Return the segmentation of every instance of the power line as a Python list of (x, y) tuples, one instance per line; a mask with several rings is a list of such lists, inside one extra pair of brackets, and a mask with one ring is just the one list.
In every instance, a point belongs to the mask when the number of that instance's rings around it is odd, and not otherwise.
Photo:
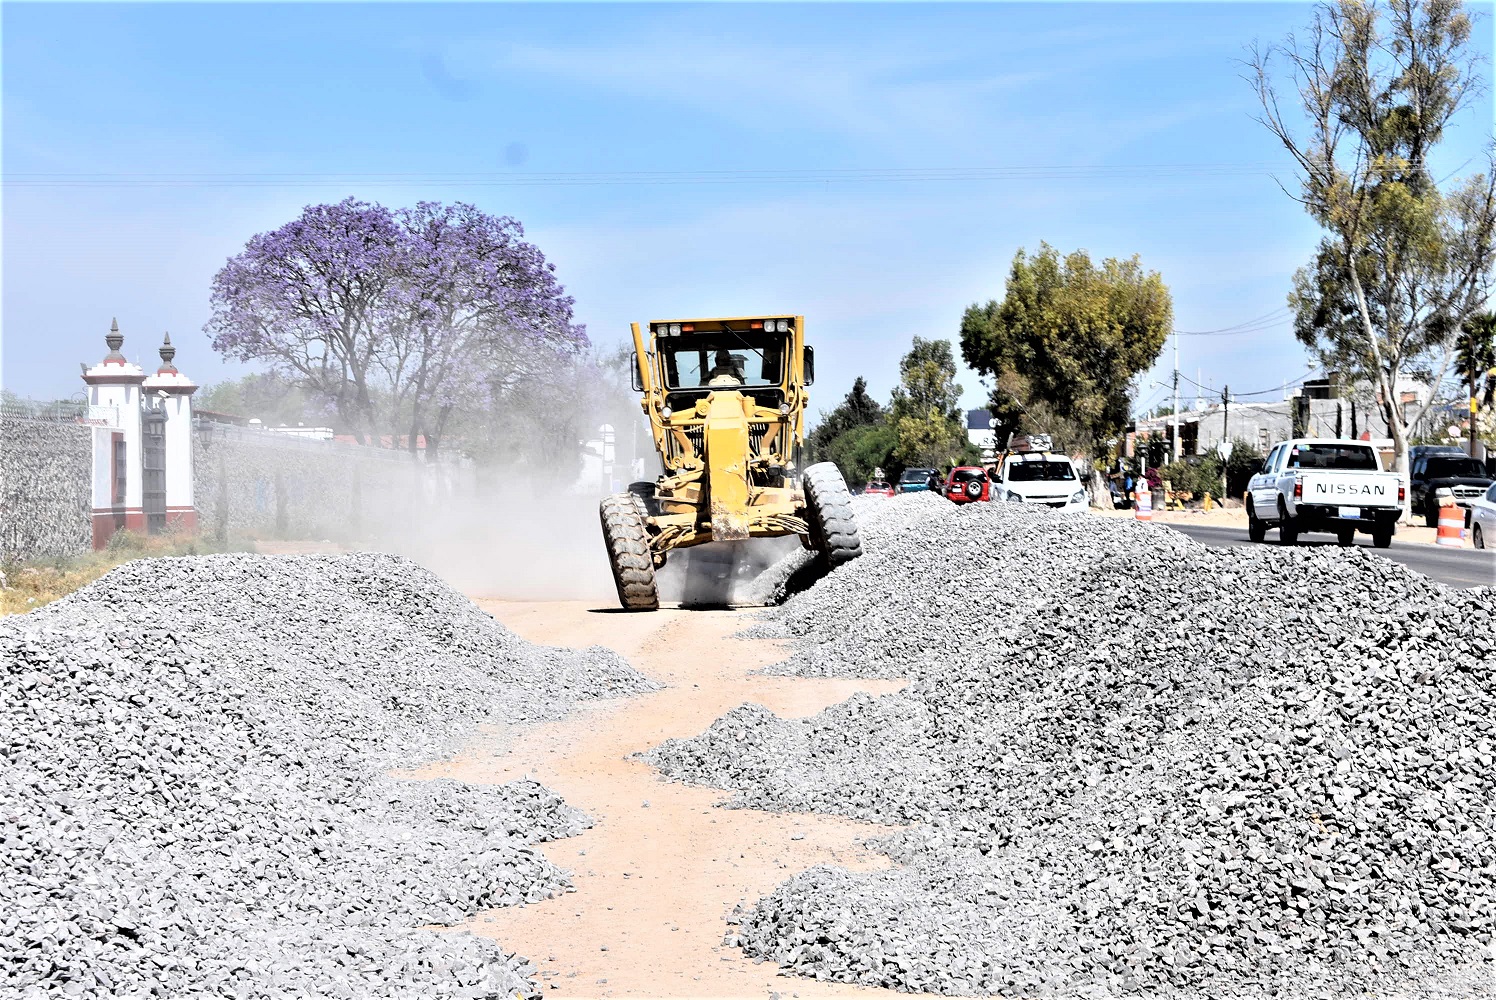
[(1272, 163), (1239, 163), (1105, 164), (1071, 164), (920, 168), (816, 168), (648, 171), (508, 172), (483, 171), (463, 172), (184, 172), (176, 173), (120, 172), (63, 173), (45, 172), (7, 172), (2, 183), (14, 187), (129, 187), (294, 186), (333, 184), (398, 184), (491, 186), (709, 185), (767, 183), (912, 183), (1092, 179), (1112, 177), (1129, 178), (1227, 177), (1271, 174)]
[(1257, 332), (1277, 326), (1292, 315), (1292, 310), (1285, 306), (1263, 315), (1231, 326), (1210, 330), (1186, 331), (1175, 331), (1182, 336), (1211, 336), (1234, 335)]

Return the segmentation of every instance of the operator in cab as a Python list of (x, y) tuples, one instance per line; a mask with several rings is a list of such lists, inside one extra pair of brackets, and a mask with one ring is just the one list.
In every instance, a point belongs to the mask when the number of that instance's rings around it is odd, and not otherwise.
[(707, 386), (714, 388), (736, 387), (742, 386), (744, 382), (739, 367), (739, 363), (728, 350), (723, 349), (716, 352), (714, 365), (708, 372)]

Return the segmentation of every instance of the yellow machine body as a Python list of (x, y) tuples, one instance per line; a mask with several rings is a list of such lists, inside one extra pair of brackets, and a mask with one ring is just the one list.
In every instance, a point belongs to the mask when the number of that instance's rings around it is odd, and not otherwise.
[(656, 484), (650, 508), (650, 547), (657, 566), (669, 550), (709, 542), (797, 534), (809, 546), (804, 496), (795, 484), (800, 468), (807, 391), (813, 376), (813, 356), (804, 345), (804, 317), (771, 316), (654, 321), (646, 325), (632, 324), (635, 353), (635, 383), (665, 471)]

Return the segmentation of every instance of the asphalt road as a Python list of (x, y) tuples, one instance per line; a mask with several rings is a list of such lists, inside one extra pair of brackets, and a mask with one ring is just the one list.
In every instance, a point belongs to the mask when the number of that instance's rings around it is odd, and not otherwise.
[[(1358, 545), (1377, 555), (1399, 562), (1413, 570), (1454, 588), (1496, 587), (1496, 550), (1459, 549), (1422, 544), (1393, 542), (1389, 548), (1379, 550), (1372, 547), (1368, 536), (1358, 535)], [(1194, 525), (1168, 522), (1165, 526), (1181, 532), (1206, 545), (1225, 547), (1251, 544), (1245, 527)], [(1337, 542), (1329, 535), (1311, 534), (1301, 537), (1299, 544), (1336, 546)], [(1276, 531), (1270, 531), (1265, 545), (1278, 545)]]

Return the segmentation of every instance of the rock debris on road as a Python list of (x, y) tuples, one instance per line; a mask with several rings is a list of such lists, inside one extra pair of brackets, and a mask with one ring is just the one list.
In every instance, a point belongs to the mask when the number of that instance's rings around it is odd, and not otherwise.
[(1496, 784), (1496, 590), (1453, 591), (1359, 549), (1210, 549), (1160, 527), (997, 504), (960, 506), (918, 494), (857, 504), (867, 554), (767, 614), (748, 633), (798, 639), (797, 653), (776, 670), (806, 676), (909, 676), (908, 688), (882, 697), (859, 695), (807, 719), (782, 719), (751, 704), (727, 713), (697, 738), (669, 740), (647, 756), (668, 777), (737, 791), (736, 806), (839, 814), (902, 827), (877, 843), (901, 866), (871, 873), (822, 866), (795, 876), (735, 918), (728, 940), (803, 976), (945, 994), (1112, 994), (1146, 988), (1201, 994), (1347, 995), (1363, 990), (1468, 993), (1495, 989), (1488, 962), (1496, 903), (1492, 802)]
[(1, 622), (0, 769), (0, 994), (19, 997), (504, 997), (539, 995), (527, 961), (473, 935), (414, 929), (454, 923), (482, 909), (535, 901), (569, 890), (571, 880), (531, 845), (585, 830), (591, 820), (533, 781), (488, 786), (394, 779), (388, 769), (414, 766), (461, 744), (481, 722), (553, 720), (579, 702), (657, 688), (606, 649), (560, 650), (525, 643), (413, 562), (386, 555), (239, 556), (136, 560), (56, 604)]

